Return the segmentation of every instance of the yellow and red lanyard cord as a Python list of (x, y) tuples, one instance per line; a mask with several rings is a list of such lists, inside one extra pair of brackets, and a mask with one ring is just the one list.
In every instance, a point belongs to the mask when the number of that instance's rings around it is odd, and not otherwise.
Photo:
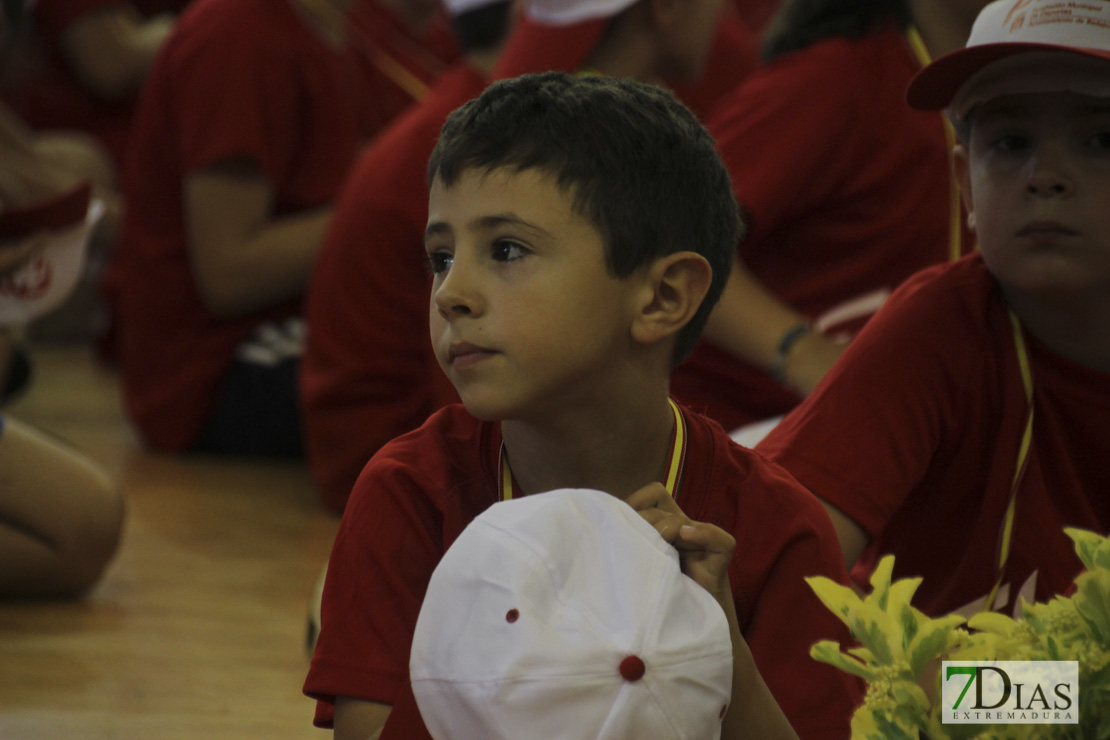
[[(685, 462), (687, 439), (686, 423), (683, 415), (674, 400), (668, 399), (675, 421), (675, 425), (664, 485), (672, 498), (677, 498), (677, 489), (680, 483)], [(515, 481), (509, 463), (504, 444), (502, 442), (499, 465), (501, 472), (499, 483), (498, 500), (505, 501), (523, 495)]]
[(1013, 312), (1009, 310), (1009, 318), (1013, 334), (1016, 353), (1026, 402), (1026, 416), (1010, 491), (1009, 499), (999, 534), (998, 543), (996, 578), (984, 606), (984, 611), (993, 611), (998, 592), (1004, 579), (1005, 571), (1011, 549), (1017, 497), (1021, 482), (1027, 468), (1032, 439), (1034, 410), (1032, 369), (1022, 327), (1019, 320)]

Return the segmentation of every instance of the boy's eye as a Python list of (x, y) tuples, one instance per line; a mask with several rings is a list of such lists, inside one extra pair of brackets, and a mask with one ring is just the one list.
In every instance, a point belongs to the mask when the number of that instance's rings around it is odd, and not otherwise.
[(1088, 143), (1093, 147), (1101, 149), (1110, 149), (1110, 130), (1105, 131), (1099, 131), (1090, 138)]
[(453, 263), (453, 254), (444, 250), (439, 250), (428, 255), (429, 265), (432, 273), (437, 275), (448, 270)]
[(1028, 137), (1020, 134), (1009, 133), (997, 136), (992, 141), (991, 148), (999, 152), (1008, 153), (1021, 151), (1027, 147), (1029, 143)]
[(492, 256), (495, 261), (512, 261), (524, 257), (528, 254), (528, 250), (523, 246), (516, 242), (508, 240), (496, 240), (492, 247)]

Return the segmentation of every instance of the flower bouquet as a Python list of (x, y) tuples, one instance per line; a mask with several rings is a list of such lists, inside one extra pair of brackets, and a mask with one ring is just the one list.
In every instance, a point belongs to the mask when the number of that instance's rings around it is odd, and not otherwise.
[[(870, 577), (871, 592), (861, 598), (854, 590), (822, 577), (806, 579), (824, 604), (845, 623), (860, 646), (844, 649), (834, 641), (821, 641), (811, 649), (814, 658), (862, 678), (868, 686), (864, 701), (852, 717), (852, 740), (916, 740), (925, 736), (934, 740), (1050, 738), (1110, 739), (1110, 540), (1087, 530), (1066, 529), (1086, 570), (1076, 579), (1074, 593), (1043, 603), (1022, 603), (1022, 617), (1016, 620), (1000, 613), (983, 612), (968, 620), (956, 614), (931, 619), (910, 604), (922, 578), (909, 578), (891, 582), (894, 556), (883, 557)], [(941, 723), (939, 661), (1079, 661), (1079, 723), (1071, 725), (964, 725)]]

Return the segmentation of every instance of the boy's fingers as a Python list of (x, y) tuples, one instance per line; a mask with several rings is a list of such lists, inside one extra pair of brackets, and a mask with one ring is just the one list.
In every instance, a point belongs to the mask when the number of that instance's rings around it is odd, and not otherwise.
[(689, 522), (679, 527), (674, 544), (679, 550), (701, 550), (711, 553), (731, 554), (736, 545), (735, 538), (720, 528), (710, 524)]
[(632, 493), (625, 501), (634, 509), (638, 511), (653, 508), (658, 508), (658, 505), (666, 500), (671, 498), (663, 485), (657, 482), (653, 482)]
[(675, 544), (679, 536), (679, 531), (688, 521), (685, 517), (665, 512), (659, 509), (648, 509), (638, 512), (646, 521), (653, 526), (663, 539), (669, 543)]

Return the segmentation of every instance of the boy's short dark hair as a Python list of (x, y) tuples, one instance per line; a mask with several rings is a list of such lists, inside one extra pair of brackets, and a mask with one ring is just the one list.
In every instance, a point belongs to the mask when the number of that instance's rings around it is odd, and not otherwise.
[(729, 176), (710, 136), (694, 115), (667, 90), (627, 79), (548, 72), (499, 81), (449, 116), (429, 163), (428, 178), (450, 186), (468, 169), (538, 169), (554, 176), (560, 188), (572, 195), (576, 211), (591, 221), (603, 236), (609, 273), (624, 278), (656, 258), (687, 249), (705, 256), (714, 272), (709, 292), (694, 317), (676, 338), (673, 363), (678, 364), (692, 351), (727, 279), (742, 230)]

